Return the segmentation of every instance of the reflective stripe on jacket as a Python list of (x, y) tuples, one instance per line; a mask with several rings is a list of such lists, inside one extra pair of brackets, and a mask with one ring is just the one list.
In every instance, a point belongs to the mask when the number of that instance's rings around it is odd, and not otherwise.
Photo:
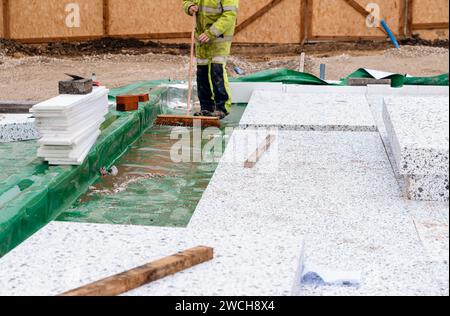
[(209, 59), (214, 57), (221, 56), (225, 57), (229, 55), (232, 41), (235, 30), (238, 10), (239, 6), (239, 0), (183, 0), (183, 7), (186, 13), (189, 14), (189, 8), (194, 5), (196, 5), (200, 8), (197, 17), (197, 22), (196, 35), (197, 37), (203, 33), (207, 34), (210, 39), (210, 42), (206, 44), (197, 43), (197, 58)]

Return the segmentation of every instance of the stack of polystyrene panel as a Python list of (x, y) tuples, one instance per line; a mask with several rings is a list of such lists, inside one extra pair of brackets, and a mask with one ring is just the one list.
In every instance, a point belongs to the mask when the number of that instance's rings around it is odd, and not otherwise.
[(108, 90), (103, 87), (96, 87), (90, 94), (84, 95), (61, 95), (36, 105), (30, 111), (36, 119), (35, 124), (42, 136), (39, 142), (38, 157), (42, 157), (52, 165), (81, 165), (100, 134), (100, 127), (103, 122), (108, 111)]
[(384, 98), (384, 121), (395, 161), (400, 174), (405, 180), (407, 197), (414, 200), (437, 201), (449, 201), (449, 101), (448, 97), (403, 97)]

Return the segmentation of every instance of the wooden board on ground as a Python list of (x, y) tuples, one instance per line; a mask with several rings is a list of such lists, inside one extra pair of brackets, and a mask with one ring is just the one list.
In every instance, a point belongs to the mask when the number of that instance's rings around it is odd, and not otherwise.
[(61, 296), (114, 296), (122, 294), (152, 282), (213, 259), (213, 248), (201, 246), (199, 246), (142, 266), (108, 278), (99, 281), (62, 294)]
[(38, 103), (39, 102), (27, 101), (22, 102), (16, 101), (0, 101), (0, 113), (29, 113), (30, 108), (34, 105)]
[(215, 127), (220, 128), (221, 124), (220, 119), (216, 117), (197, 116), (169, 115), (158, 115), (154, 125), (169, 126), (177, 126), (192, 127), (196, 126), (204, 128), (209, 127)]
[(255, 167), (255, 166), (258, 162), (262, 156), (269, 148), (274, 141), (275, 139), (275, 135), (269, 134), (255, 152), (244, 162), (244, 168), (250, 169), (251, 168)]

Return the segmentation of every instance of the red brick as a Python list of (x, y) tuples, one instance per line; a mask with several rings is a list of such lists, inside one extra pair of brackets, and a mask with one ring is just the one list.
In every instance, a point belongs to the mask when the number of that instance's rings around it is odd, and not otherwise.
[(116, 110), (122, 112), (130, 111), (134, 111), (138, 109), (138, 107), (139, 107), (137, 102), (129, 102), (127, 103), (117, 104)]
[(124, 95), (120, 96), (117, 96), (116, 99), (116, 103), (119, 104), (124, 104), (135, 103), (139, 102), (139, 96), (135, 95)]
[(149, 95), (148, 93), (144, 94), (140, 94), (139, 97), (139, 102), (148, 102), (150, 100)]

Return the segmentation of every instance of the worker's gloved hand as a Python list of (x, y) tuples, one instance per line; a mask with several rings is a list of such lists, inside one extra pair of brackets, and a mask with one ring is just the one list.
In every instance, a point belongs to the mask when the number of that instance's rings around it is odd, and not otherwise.
[(210, 41), (210, 39), (208, 35), (204, 33), (202, 34), (198, 37), (198, 40), (202, 43), (206, 43)]
[(195, 15), (193, 14), (196, 13), (199, 11), (199, 7), (196, 5), (191, 5), (193, 6), (189, 7), (189, 12), (191, 15)]

